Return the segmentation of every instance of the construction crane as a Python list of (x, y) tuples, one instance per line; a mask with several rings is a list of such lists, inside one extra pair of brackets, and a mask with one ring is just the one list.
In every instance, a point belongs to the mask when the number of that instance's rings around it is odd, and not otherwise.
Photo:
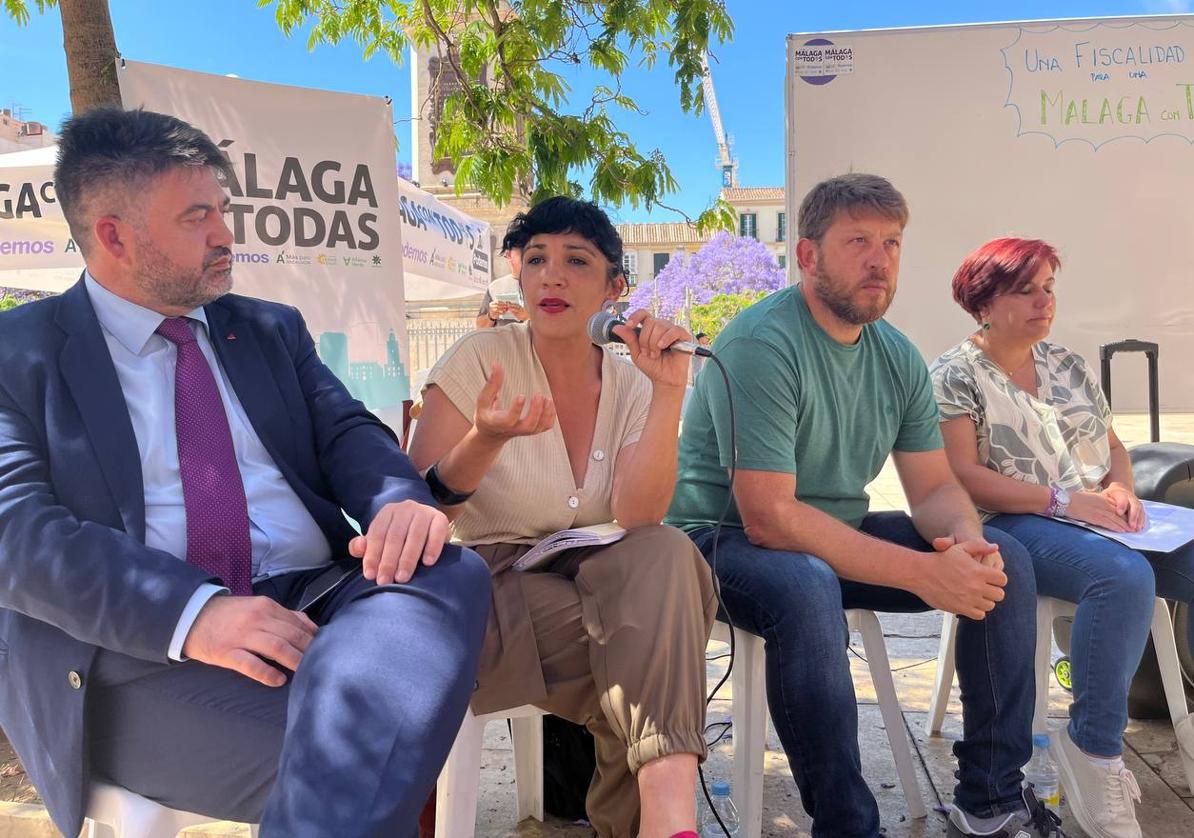
[(706, 55), (702, 55), (702, 66), (703, 74), (702, 83), (705, 107), (710, 117), (719, 151), (717, 165), (722, 174), (722, 187), (738, 187), (738, 160), (732, 156), (731, 140), (727, 138), (721, 118), (713, 82)]

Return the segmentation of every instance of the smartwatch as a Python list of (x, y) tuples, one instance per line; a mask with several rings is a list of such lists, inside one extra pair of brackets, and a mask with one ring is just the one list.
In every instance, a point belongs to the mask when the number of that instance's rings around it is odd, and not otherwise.
[(437, 471), (438, 463), (429, 468), (425, 475), (425, 480), (434, 499), (439, 503), (446, 506), (458, 505), (465, 502), (472, 496), (473, 492), (464, 493), (455, 491), (442, 482)]

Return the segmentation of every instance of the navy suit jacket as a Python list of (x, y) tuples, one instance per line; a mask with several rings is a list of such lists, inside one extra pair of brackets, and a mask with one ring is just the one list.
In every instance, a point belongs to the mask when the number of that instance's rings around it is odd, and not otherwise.
[[(116, 372), (82, 280), (63, 294), (0, 314), (0, 723), (59, 828), (68, 836), (79, 832), (89, 787), (84, 724), (90, 669), (98, 647), (163, 664), (180, 614), (198, 586), (212, 580), (207, 572), (144, 544), (145, 512), (138, 447)], [(301, 315), (290, 307), (230, 294), (205, 307), (213, 347), (252, 425), (279, 469), (337, 551), (356, 534), (343, 513), (366, 526), (385, 503), (410, 499), (434, 505), (426, 486), (406, 457), (392, 432), (353, 398), (319, 358)]]

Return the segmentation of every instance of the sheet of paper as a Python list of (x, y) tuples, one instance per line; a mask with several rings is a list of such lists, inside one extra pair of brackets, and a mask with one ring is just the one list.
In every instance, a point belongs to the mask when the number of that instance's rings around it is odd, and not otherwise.
[(1085, 528), (1120, 542), (1133, 549), (1161, 552), (1170, 552), (1194, 540), (1194, 509), (1146, 500), (1142, 500), (1147, 517), (1147, 524), (1142, 531), (1135, 533), (1118, 533), (1075, 520), (1063, 519), (1067, 523)]

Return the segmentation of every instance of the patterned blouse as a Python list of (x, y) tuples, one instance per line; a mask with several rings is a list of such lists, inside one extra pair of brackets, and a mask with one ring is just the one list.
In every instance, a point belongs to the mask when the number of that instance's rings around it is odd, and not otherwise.
[(976, 425), (979, 458), (989, 469), (1021, 481), (1073, 491), (1097, 488), (1110, 469), (1109, 429), (1112, 417), (1108, 403), (1082, 357), (1064, 347), (1043, 341), (1032, 347), (1038, 397), (1034, 397), (1016, 385), (980, 348), (969, 339), (941, 355), (929, 369), (943, 421), (968, 416)]

